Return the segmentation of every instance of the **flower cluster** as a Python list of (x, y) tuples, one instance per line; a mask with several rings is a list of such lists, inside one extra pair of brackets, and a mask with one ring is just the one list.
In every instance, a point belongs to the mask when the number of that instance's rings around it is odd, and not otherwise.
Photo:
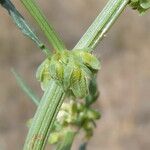
[(49, 138), (49, 142), (52, 144), (57, 144), (63, 140), (64, 139), (64, 135), (70, 130), (76, 133), (77, 133), (80, 131), (84, 131), (85, 135), (84, 137), (84, 141), (87, 141), (92, 136), (94, 128), (95, 128), (95, 121), (100, 118), (100, 113), (96, 110), (92, 108), (92, 104), (98, 99), (99, 94), (96, 82), (96, 76), (94, 76), (90, 82), (89, 87), (89, 93), (86, 97), (84, 101), (80, 101), (72, 100), (64, 102), (59, 112), (55, 122)]
[[(84, 141), (87, 141), (92, 137), (94, 129), (96, 126), (96, 120), (100, 119), (101, 115), (100, 116), (100, 112), (93, 108), (92, 107), (92, 106), (96, 101), (98, 98), (99, 94), (96, 82), (96, 76), (95, 76), (90, 80), (89, 87), (89, 93), (82, 102), (82, 100), (69, 100), (69, 99), (63, 103), (60, 109), (53, 126), (49, 139), (49, 143), (52, 144), (56, 145), (62, 142), (63, 141), (66, 134), (69, 131), (76, 133), (78, 133), (81, 131), (85, 132), (84, 133)], [(28, 127), (30, 128), (32, 120), (31, 118), (28, 122)]]
[(77, 98), (82, 98), (86, 96), (88, 94), (89, 90), (89, 81), (92, 76), (99, 70), (100, 66), (99, 60), (91, 54), (87, 52), (84, 50), (74, 50), (70, 51), (68, 50), (64, 50), (60, 52), (56, 52), (52, 57), (45, 60), (39, 67), (36, 75), (37, 79), (41, 82), (41, 86), (43, 90), (45, 90), (49, 81), (49, 80), (54, 79), (59, 85), (63, 86), (63, 89), (69, 93)]
[(85, 132), (85, 139), (89, 140), (88, 139), (93, 135), (93, 130), (95, 126), (95, 120), (99, 119), (100, 117), (100, 113), (90, 107), (87, 107), (84, 103), (78, 102), (71, 100), (71, 101), (63, 103), (63, 104), (59, 112), (55, 122), (49, 138), (49, 142), (52, 144), (55, 144), (63, 140), (65, 134), (63, 133), (67, 132), (68, 129), (71, 128), (75, 130), (75, 132), (79, 132), (77, 131), (82, 130)]
[(130, 4), (133, 9), (137, 9), (140, 13), (144, 13), (146, 11), (150, 8), (150, 0), (130, 0)]

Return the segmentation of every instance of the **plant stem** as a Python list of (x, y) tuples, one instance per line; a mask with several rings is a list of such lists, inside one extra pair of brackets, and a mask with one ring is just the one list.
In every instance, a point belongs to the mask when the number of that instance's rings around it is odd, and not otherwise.
[(44, 150), (46, 143), (48, 138), (54, 121), (60, 108), (62, 103), (63, 103), (65, 96), (65, 94), (62, 88), (62, 87), (57, 85), (54, 80), (51, 80), (47, 89), (44, 93), (44, 94), (40, 102), (39, 106), (33, 119), (33, 121), (30, 129), (24, 146), (24, 150)]
[(61, 51), (66, 48), (65, 47), (65, 46), (61, 39), (60, 39), (58, 35), (55, 31), (53, 27), (48, 23), (44, 15), (39, 8), (35, 1), (36, 0), (21, 0), (22, 2), (30, 13), (32, 15), (39, 25), (44, 32), (49, 41), (52, 45), (55, 50)]
[[(49, 85), (42, 98), (37, 111), (34, 117), (33, 122), (28, 135), (25, 143), (24, 150), (44, 150), (49, 134), (58, 112), (65, 97), (65, 93), (63, 91), (62, 87), (58, 86), (53, 79), (49, 84)], [(91, 50), (95, 48), (99, 41), (101, 40), (108, 30), (117, 19), (129, 1), (130, 0), (110, 0), (104, 9), (97, 18), (75, 47), (74, 49), (90, 48)], [(53, 45), (56, 49), (56, 44), (58, 50), (62, 50), (62, 45), (57, 45), (57, 41), (55, 44), (55, 41), (51, 41), (54, 39), (50, 37), (56, 34), (52, 32), (48, 32), (48, 30), (45, 30), (45, 32)], [(31, 11), (32, 7), (31, 6), (30, 1), (33, 3), (33, 1), (31, 0), (21, 0), (24, 2), (28, 2), (29, 9), (33, 16), (37, 17), (39, 16), (34, 14), (38, 13), (39, 15), (42, 14), (36, 11)], [(73, 133), (69, 133), (71, 137), (71, 138), (66, 140), (67, 144), (63, 143), (64, 147), (66, 145), (72, 145), (72, 144), (74, 137)], [(37, 22), (39, 20), (42, 18), (37, 18)], [(46, 25), (42, 24), (43, 28)], [(39, 24), (42, 22), (38, 22)]]
[(102, 11), (95, 20), (84, 35), (83, 36), (77, 44), (74, 49), (80, 49), (89, 48), (89, 51), (91, 51), (95, 48), (99, 41), (101, 41), (109, 29), (117, 19), (122, 12), (126, 6), (128, 4), (129, 0), (109, 0), (108, 2)]
[(20, 13), (15, 7), (13, 3), (9, 0), (1, 0), (0, 3), (2, 6), (3, 7), (7, 10), (12, 19), (15, 23), (17, 27), (21, 30), (21, 32), (34, 41), (39, 48), (47, 55), (45, 56), (50, 56), (51, 54), (52, 53), (48, 50), (35, 33), (34, 33), (29, 25)]
[(36, 105), (37, 107), (39, 105), (40, 99), (39, 98), (35, 93), (27, 84), (21, 77), (13, 68), (12, 70), (11, 70), (16, 79), (16, 80), (18, 84), (21, 88), (28, 96)]
[(86, 142), (82, 144), (81, 144), (79, 148), (79, 150), (86, 150), (87, 148), (87, 142)]
[(70, 150), (73, 142), (76, 134), (77, 132), (74, 131), (70, 129), (67, 131), (65, 132), (67, 133), (65, 133), (63, 141), (60, 143), (56, 149), (57, 150)]

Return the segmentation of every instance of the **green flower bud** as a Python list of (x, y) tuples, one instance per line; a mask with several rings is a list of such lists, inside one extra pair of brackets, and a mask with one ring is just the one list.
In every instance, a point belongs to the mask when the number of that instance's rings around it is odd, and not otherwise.
[(88, 139), (92, 137), (93, 133), (93, 123), (91, 122), (86, 122), (83, 127), (83, 128), (85, 132), (87, 140)]
[(99, 112), (93, 109), (88, 109), (87, 111), (87, 115), (88, 119), (93, 120), (100, 119), (101, 116)]
[(51, 78), (50, 74), (49, 73), (49, 69), (50, 61), (51, 60), (47, 59), (38, 67), (37, 73), (36, 71), (36, 76), (37, 80), (41, 82), (41, 86), (42, 90), (45, 90), (46, 89), (49, 82)]
[(71, 109), (70, 108), (71, 113), (70, 111), (71, 114), (76, 114), (78, 110), (77, 111), (78, 107), (77, 109), (77, 105), (76, 101), (70, 101)]
[(63, 103), (61, 107), (61, 110), (65, 111), (69, 111), (70, 107), (70, 103)]
[(86, 97), (89, 91), (89, 80), (91, 77), (95, 72), (96, 71), (98, 71), (100, 64), (96, 57), (95, 57), (89, 53), (81, 50), (73, 51), (63, 50), (65, 51), (55, 53), (50, 59), (46, 59), (40, 66), (38, 69), (37, 74), (37, 78), (41, 83), (42, 89), (45, 90), (50, 79), (54, 79), (56, 82), (62, 86), (65, 92), (71, 93), (77, 98), (81, 98)]
[(74, 68), (74, 64), (72, 62), (68, 63), (64, 68), (64, 72), (63, 83), (64, 90), (66, 91), (70, 88), (72, 79), (73, 79), (72, 76)]
[(64, 71), (64, 70), (63, 66), (60, 62), (51, 60), (51, 62), (49, 66), (49, 73), (51, 77), (52, 78), (56, 80), (61, 84), (62, 84), (63, 77)]
[(85, 138), (88, 139), (93, 135), (93, 131), (95, 127), (95, 120), (99, 119), (100, 117), (100, 116), (99, 112), (93, 109), (89, 106), (85, 105), (87, 104), (85, 103), (72, 100), (71, 100), (67, 102), (64, 102), (58, 114), (55, 122), (53, 127), (51, 131), (51, 135), (49, 139), (49, 142), (52, 144), (58, 144), (64, 138), (63, 136), (64, 134), (68, 129), (69, 128), (73, 126), (74, 127), (77, 129), (83, 130), (85, 133)]
[(51, 133), (49, 138), (48, 141), (50, 144), (57, 144), (55, 143), (59, 142), (60, 138), (60, 134), (58, 132), (54, 132), (52, 133)]
[(84, 65), (91, 69), (95, 70), (99, 70), (100, 68), (100, 63), (98, 59), (91, 54), (87, 52), (81, 50), (77, 50), (76, 52), (75, 50), (75, 54), (79, 57), (80, 57)]
[(141, 0), (140, 2), (140, 6), (144, 9), (146, 10), (150, 8), (150, 0)]
[(68, 119), (69, 113), (63, 110), (60, 110), (57, 116), (57, 120), (58, 120), (60, 124), (64, 124), (64, 123), (66, 119), (67, 117)]
[(79, 112), (83, 112), (84, 108), (85, 110), (85, 105), (84, 105), (81, 103), (77, 103), (77, 111)]
[(142, 14), (150, 8), (150, 0), (131, 0), (130, 3), (131, 7), (134, 9), (136, 9)]
[(93, 129), (88, 129), (90, 130), (85, 130), (86, 133), (85, 137), (87, 140), (91, 138), (93, 135)]
[(92, 77), (92, 79), (90, 80), (89, 87), (89, 93), (86, 97), (85, 100), (86, 98), (86, 105), (88, 106), (95, 102), (97, 99), (99, 95), (99, 92), (97, 86), (96, 80), (96, 76)]
[(73, 92), (73, 93), (75, 96), (76, 97), (81, 98), (85, 97), (88, 93), (88, 81), (84, 73), (85, 72), (80, 72), (80, 74), (77, 74), (77, 72), (74, 72), (75, 82), (73, 83), (72, 84), (71, 88)]

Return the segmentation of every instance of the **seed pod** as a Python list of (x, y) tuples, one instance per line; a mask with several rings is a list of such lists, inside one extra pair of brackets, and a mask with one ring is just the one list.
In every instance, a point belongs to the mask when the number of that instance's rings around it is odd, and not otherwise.
[(131, 0), (130, 3), (129, 3), (132, 8), (137, 10), (142, 14), (146, 12), (150, 7), (150, 0)]
[(100, 113), (97, 111), (93, 109), (88, 109), (87, 114), (88, 119), (93, 120), (100, 119)]
[(95, 72), (96, 71), (100, 68), (100, 64), (97, 58), (87, 52), (82, 50), (75, 51), (63, 50), (65, 51), (55, 53), (51, 58), (50, 60), (48, 59), (45, 60), (40, 66), (37, 72), (38, 72), (37, 75), (38, 80), (40, 81), (43, 89), (45, 89), (46, 88), (49, 81), (52, 78), (57, 81), (57, 83), (61, 84), (65, 91), (67, 91), (67, 93), (74, 93), (71, 95), (73, 95), (77, 98), (82, 98), (86, 96), (87, 96), (89, 89), (88, 91), (89, 85), (89, 80)]
[(49, 67), (50, 61), (51, 60), (47, 59), (38, 67), (37, 73), (36, 71), (36, 76), (37, 80), (41, 82), (41, 86), (42, 90), (45, 90), (46, 89), (50, 79), (51, 79), (49, 72)]
[(140, 3), (141, 7), (147, 10), (148, 9), (150, 8), (150, 0), (141, 0)]
[(69, 89), (71, 85), (72, 76), (74, 67), (73, 66), (71, 62), (70, 64), (68, 64), (64, 67), (64, 71), (63, 82), (63, 86), (65, 91)]
[(52, 60), (49, 66), (49, 73), (52, 78), (56, 80), (58, 80), (58, 83), (59, 81), (61, 85), (62, 83), (63, 77), (64, 69), (63, 65), (59, 62), (54, 60)]
[(71, 57), (70, 53), (71, 55), (71, 51), (67, 50), (62, 51), (60, 54), (59, 52), (60, 56), (59, 62), (65, 65), (67, 65), (69, 63), (70, 55)]
[(88, 82), (86, 77), (82, 71), (80, 75), (80, 76), (73, 75), (75, 76), (74, 80), (75, 80), (74, 84), (73, 82), (71, 88), (73, 92), (76, 97), (81, 98), (85, 97), (88, 93)]
[(91, 69), (95, 70), (99, 70), (100, 68), (100, 64), (98, 59), (91, 54), (87, 52), (80, 50), (79, 50), (75, 52), (76, 55), (81, 58), (81, 59), (83, 63), (84, 64)]
[(58, 132), (53, 132), (52, 134), (51, 132), (49, 139), (48, 140), (50, 144), (54, 144), (58, 142), (60, 139), (60, 133)]
[(82, 73), (81, 69), (80, 69), (77, 67), (73, 69), (73, 72), (71, 78), (71, 84), (73, 84), (77, 82), (81, 79), (81, 75)]
[(38, 81), (42, 81), (43, 77), (43, 72), (45, 71), (46, 65), (47, 64), (49, 63), (49, 60), (47, 59), (42, 62), (42, 63), (38, 68), (36, 72), (36, 78)]

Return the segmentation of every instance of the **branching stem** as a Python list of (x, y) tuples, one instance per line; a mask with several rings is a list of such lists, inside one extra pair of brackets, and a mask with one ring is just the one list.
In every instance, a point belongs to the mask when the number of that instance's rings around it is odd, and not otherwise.
[[(28, 135), (25, 143), (24, 150), (44, 150), (46, 143), (50, 133), (51, 128), (54, 122), (60, 107), (65, 97), (65, 93), (63, 93), (62, 87), (58, 86), (54, 81), (50, 81), (49, 86), (45, 92), (42, 98), (37, 111), (34, 117), (33, 122)], [(88, 48), (92, 50), (93, 50), (100, 40), (101, 40), (108, 30), (117, 19), (129, 1), (130, 0), (110, 0), (107, 4), (106, 6), (90, 27), (77, 44), (74, 49), (81, 49)], [(57, 45), (57, 41), (56, 44), (54, 40), (50, 42), (55, 45), (52, 46), (59, 48), (61, 50), (63, 49), (63, 45)], [(45, 29), (46, 35), (54, 37), (56, 33), (52, 32), (48, 32)], [(73, 140), (67, 139), (67, 144), (69, 143), (71, 146), (73, 141), (74, 136), (71, 136)], [(39, 17), (34, 14), (35, 13), (34, 11), (32, 15), (37, 17)], [(30, 1), (27, 0), (21, 0), (24, 2)], [(63, 144), (65, 145), (65, 141)], [(30, 7), (29, 2), (28, 4)], [(40, 21), (39, 24), (41, 23)]]
[(129, 0), (109, 0), (109, 1), (106, 5), (102, 11), (95, 20), (86, 32), (82, 37), (75, 47), (74, 49), (78, 49), (89, 48), (89, 51), (95, 50), (94, 49), (97, 45), (99, 41), (101, 41), (109, 29), (117, 19), (122, 12), (126, 6), (128, 4)]
[(55, 50), (58, 51), (63, 51), (61, 50), (65, 49), (64, 43), (62, 41), (59, 37), (58, 35), (52, 26), (52, 25), (49, 24), (46, 19), (44, 15), (40, 9), (39, 8), (36, 2), (34, 1), (36, 0), (21, 0), (22, 2), (30, 13), (32, 15), (39, 25), (44, 32), (49, 41), (52, 45)]

